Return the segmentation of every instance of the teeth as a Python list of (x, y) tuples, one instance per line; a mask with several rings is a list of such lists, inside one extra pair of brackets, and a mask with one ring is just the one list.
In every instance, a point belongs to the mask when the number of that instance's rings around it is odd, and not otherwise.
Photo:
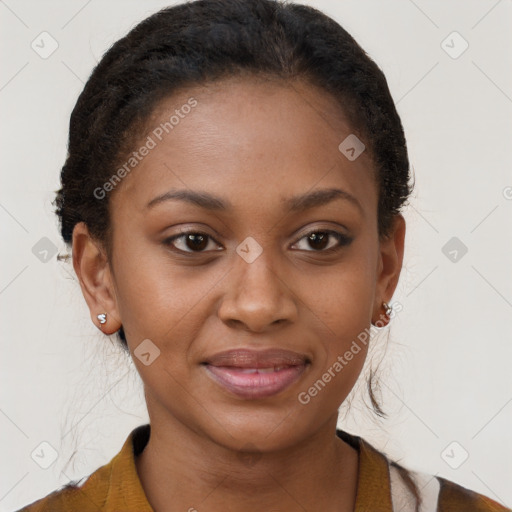
[(277, 370), (277, 368), (272, 367), (270, 368), (260, 368), (258, 369), (258, 373), (269, 373), (273, 372)]
[(249, 374), (262, 373), (272, 373), (280, 370), (284, 368), (282, 367), (270, 367), (268, 368), (257, 368), (259, 369), (253, 368), (248, 368), (241, 369), (239, 370), (243, 373)]

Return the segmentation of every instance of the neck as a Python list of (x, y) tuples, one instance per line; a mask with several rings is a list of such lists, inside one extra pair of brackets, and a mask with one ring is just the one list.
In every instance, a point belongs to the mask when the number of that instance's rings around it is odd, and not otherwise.
[(154, 510), (161, 512), (172, 512), (179, 510), (207, 510), (211, 512), (230, 510), (242, 510), (249, 512), (265, 510), (286, 510), (290, 512), (309, 510), (345, 512), (354, 510), (357, 483), (358, 452), (335, 435), (337, 417), (332, 419), (313, 435), (298, 445), (284, 450), (262, 453), (248, 451), (243, 453), (226, 448), (188, 429), (180, 423), (169, 424), (152, 421), (150, 438), (146, 447), (136, 460), (137, 471), (146, 494)]

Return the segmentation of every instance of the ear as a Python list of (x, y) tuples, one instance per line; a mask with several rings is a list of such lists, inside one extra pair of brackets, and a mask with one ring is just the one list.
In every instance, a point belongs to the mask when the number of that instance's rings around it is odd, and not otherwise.
[[(88, 305), (93, 323), (106, 334), (114, 334), (122, 325), (120, 319), (112, 274), (106, 252), (100, 243), (92, 238), (85, 222), (76, 223), (73, 231), (72, 246), (72, 256), (73, 266), (80, 283), (83, 295)], [(97, 316), (106, 312), (106, 322), (101, 324)]]
[(405, 220), (401, 214), (397, 214), (394, 218), (393, 225), (389, 236), (379, 242), (379, 255), (377, 273), (377, 280), (372, 320), (373, 325), (379, 320), (381, 325), (386, 325), (389, 321), (388, 316), (384, 315), (383, 302), (389, 302), (393, 295), (397, 285), (402, 267), (406, 226)]

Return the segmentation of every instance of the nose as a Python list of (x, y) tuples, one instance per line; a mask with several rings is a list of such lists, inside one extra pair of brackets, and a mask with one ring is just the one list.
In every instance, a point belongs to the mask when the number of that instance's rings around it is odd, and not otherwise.
[(298, 316), (297, 305), (288, 277), (281, 274), (273, 268), (264, 251), (257, 259), (250, 263), (236, 255), (236, 267), (228, 278), (229, 284), (229, 289), (222, 301), (218, 312), (219, 318), (229, 326), (255, 332), (264, 332), (274, 329), (278, 325), (295, 322)]

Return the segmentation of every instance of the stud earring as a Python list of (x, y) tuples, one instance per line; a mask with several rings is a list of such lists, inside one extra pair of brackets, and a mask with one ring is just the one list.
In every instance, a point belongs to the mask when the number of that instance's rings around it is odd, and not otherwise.
[(383, 308), (384, 306), (386, 316), (390, 317), (391, 314), (393, 310), (392, 305), (391, 307), (388, 303), (384, 301), (382, 304)]
[(101, 313), (103, 314), (98, 314), (97, 317), (99, 321), (100, 324), (105, 324), (107, 321), (107, 314), (105, 313)]

